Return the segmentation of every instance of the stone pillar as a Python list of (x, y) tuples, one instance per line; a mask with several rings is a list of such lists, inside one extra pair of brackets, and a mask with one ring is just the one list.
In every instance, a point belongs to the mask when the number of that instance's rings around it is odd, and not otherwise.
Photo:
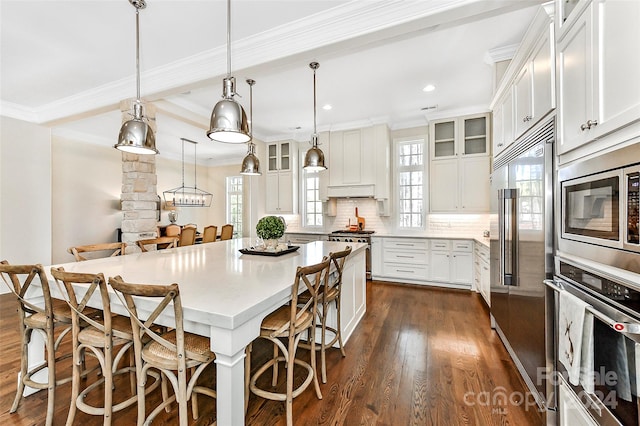
[[(122, 241), (127, 243), (126, 253), (140, 252), (135, 242), (140, 239), (153, 238), (157, 236), (158, 213), (160, 209), (160, 201), (157, 192), (156, 155), (140, 155), (122, 152), (122, 189), (121, 193), (122, 217)], [(155, 116), (155, 109), (153, 104), (144, 103), (144, 115), (152, 129), (156, 133)], [(121, 100), (122, 123), (132, 118), (132, 104), (135, 99)]]
[(159, 199), (157, 194), (156, 155), (140, 155), (128, 153), (122, 153), (123, 174), (121, 199), (122, 205), (122, 240), (127, 243), (127, 254), (140, 251), (136, 244), (138, 239), (152, 238), (156, 236), (159, 206)]

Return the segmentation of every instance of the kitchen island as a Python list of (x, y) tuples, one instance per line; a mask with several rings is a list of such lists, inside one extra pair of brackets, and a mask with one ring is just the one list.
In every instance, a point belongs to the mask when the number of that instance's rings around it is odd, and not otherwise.
[[(107, 258), (58, 265), (71, 272), (102, 273), (108, 278), (119, 274), (127, 282), (146, 284), (179, 283), (184, 313), (184, 330), (211, 338), (211, 349), (216, 355), (217, 383), (217, 421), (220, 426), (244, 425), (244, 369), (245, 347), (259, 335), (260, 325), (264, 317), (289, 300), (296, 268), (321, 262), (323, 256), (345, 249), (346, 243), (319, 241), (303, 245), (295, 252), (279, 256), (267, 256), (240, 254), (239, 249), (249, 247), (251, 239), (245, 238)], [(343, 341), (348, 339), (366, 311), (365, 244), (348, 243), (353, 249), (344, 268), (341, 307)], [(30, 359), (36, 362), (43, 359), (42, 348), (30, 347)], [(115, 296), (111, 299), (113, 311), (122, 314), (127, 312)], [(166, 316), (160, 318), (160, 323), (170, 325), (173, 318)], [(328, 322), (335, 326), (335, 312), (328, 315)], [(94, 306), (101, 306), (97, 297), (88, 304)], [(53, 292), (57, 292), (57, 288), (50, 277)], [(140, 307), (152, 309), (152, 304), (144, 305)], [(45, 267), (49, 277), (51, 267)]]

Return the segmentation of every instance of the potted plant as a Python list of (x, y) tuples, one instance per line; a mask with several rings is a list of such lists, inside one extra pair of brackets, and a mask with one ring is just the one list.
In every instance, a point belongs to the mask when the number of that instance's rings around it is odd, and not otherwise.
[(282, 218), (274, 216), (265, 216), (258, 221), (256, 228), (257, 235), (264, 240), (267, 247), (275, 249), (277, 245), (277, 240), (283, 236), (285, 231), (285, 223)]

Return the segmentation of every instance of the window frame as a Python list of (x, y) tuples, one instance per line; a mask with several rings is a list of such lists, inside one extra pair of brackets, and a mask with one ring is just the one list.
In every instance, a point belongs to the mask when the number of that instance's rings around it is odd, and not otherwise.
[[(242, 236), (244, 221), (243, 222), (244, 214), (244, 178), (240, 175), (234, 175), (225, 177), (225, 191), (226, 195), (225, 212), (226, 223), (229, 223), (233, 225), (233, 237)], [(240, 212), (237, 216), (237, 220), (233, 220), (232, 215), (232, 203), (231, 201), (232, 195), (236, 195), (238, 202), (235, 204), (240, 206)], [(231, 186), (236, 178), (240, 186), (240, 191), (231, 191)]]
[[(321, 172), (307, 172), (302, 168), (300, 175), (302, 180), (301, 185), (301, 196), (300, 198), (302, 202), (302, 216), (301, 220), (303, 228), (312, 229), (323, 229), (324, 225), (324, 218), (322, 202), (320, 198)], [(312, 214), (320, 219), (320, 225), (315, 224), (311, 225), (307, 223), (307, 217), (308, 213), (307, 208), (308, 204), (307, 195), (308, 190), (307, 185), (308, 176), (316, 179), (316, 183), (317, 187), (314, 190), (317, 195), (317, 200), (312, 200), (319, 206), (319, 211), (311, 213)]]
[[(400, 231), (425, 230), (427, 227), (427, 218), (428, 208), (427, 204), (429, 184), (428, 183), (428, 149), (426, 137), (417, 136), (412, 137), (398, 138), (393, 140), (393, 175), (394, 199), (397, 215), (395, 222), (396, 229)], [(422, 210), (420, 213), (421, 226), (402, 226), (402, 213), (403, 215), (400, 185), (400, 174), (405, 171), (420, 171), (422, 174), (422, 196), (420, 200), (422, 203)], [(400, 166), (400, 151), (401, 147), (408, 144), (420, 144), (422, 149), (422, 164), (413, 166)]]

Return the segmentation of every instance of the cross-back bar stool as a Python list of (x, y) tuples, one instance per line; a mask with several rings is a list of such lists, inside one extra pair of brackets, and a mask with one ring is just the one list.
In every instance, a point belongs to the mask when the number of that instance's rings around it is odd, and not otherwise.
[[(2, 279), (17, 299), (21, 341), (21, 365), (16, 395), (10, 413), (16, 412), (22, 397), (25, 386), (37, 389), (47, 389), (47, 411), (45, 425), (50, 426), (53, 421), (55, 397), (55, 391), (58, 386), (71, 381), (71, 376), (60, 378), (56, 376), (55, 362), (71, 357), (71, 351), (57, 355), (62, 340), (71, 330), (71, 311), (66, 303), (52, 299), (48, 282), (43, 266), (38, 264), (26, 265), (11, 265), (4, 259), (0, 264), (0, 273)], [(46, 352), (46, 358), (44, 363), (29, 369), (28, 346), (34, 331), (40, 334), (45, 342)], [(25, 299), (26, 294), (38, 279), (40, 284), (44, 307), (34, 305)], [(47, 367), (47, 382), (39, 382), (33, 379), (33, 375)], [(57, 330), (62, 330), (56, 339), (54, 334)]]
[(68, 249), (68, 252), (73, 255), (76, 261), (84, 261), (89, 260), (85, 257), (80, 253), (101, 252), (106, 252), (110, 253), (109, 256), (104, 257), (111, 257), (125, 254), (125, 249), (127, 244), (123, 242), (119, 242), (117, 243), (104, 243), (88, 245), (75, 246)]
[[(317, 378), (315, 348), (315, 342), (316, 310), (320, 289), (327, 277), (331, 260), (325, 256), (320, 263), (304, 267), (297, 268), (292, 289), (290, 304), (281, 307), (266, 317), (262, 322), (259, 337), (271, 341), (274, 345), (274, 357), (258, 369), (249, 382), (250, 391), (261, 397), (272, 400), (285, 401), (287, 426), (291, 426), (293, 422), (292, 415), (292, 400), (299, 395), (313, 382), (318, 399), (323, 399)], [(256, 384), (259, 378), (271, 368), (272, 372), (272, 386), (276, 387), (278, 376), (278, 366), (280, 362), (285, 362), (286, 376), (286, 393), (277, 392), (260, 388)], [(296, 354), (301, 338), (308, 330), (310, 335), (310, 346), (312, 353), (310, 364), (297, 358)], [(307, 374), (304, 380), (298, 387), (294, 389), (294, 364), (301, 366), (306, 370)], [(298, 292), (303, 285), (309, 293), (307, 301), (299, 306), (298, 301)], [(247, 349), (246, 354), (250, 357), (251, 351)], [(283, 354), (278, 355), (279, 351)]]
[(146, 239), (138, 240), (136, 243), (142, 252), (148, 252), (149, 250), (147, 246), (155, 245), (157, 249), (167, 249), (176, 247), (178, 243), (179, 237), (159, 237), (157, 238)]
[[(203, 394), (216, 399), (216, 390), (196, 384), (205, 368), (215, 360), (215, 354), (211, 352), (209, 338), (185, 332), (183, 325), (183, 312), (178, 284), (160, 285), (126, 283), (120, 276), (109, 279), (109, 283), (122, 297), (130, 316), (134, 339), (136, 367), (138, 382), (138, 426), (149, 425), (159, 413), (176, 400), (179, 408), (179, 425), (184, 426), (188, 424), (187, 413), (187, 403), (191, 399), (193, 419), (198, 419), (197, 394)], [(175, 394), (168, 399), (163, 390), (163, 401), (146, 417), (144, 385), (146, 378), (154, 369), (159, 371), (172, 385)], [(153, 322), (168, 309), (172, 309), (175, 322), (169, 332), (157, 333)], [(143, 310), (138, 306), (141, 297), (147, 299), (152, 298), (157, 300), (151, 313), (139, 316)], [(151, 309), (146, 304), (144, 308), (145, 313)], [(191, 371), (190, 377), (187, 381), (187, 370)]]
[[(66, 425), (72, 426), (77, 408), (86, 414), (103, 416), (103, 425), (110, 425), (113, 420), (113, 414), (137, 402), (134, 357), (132, 353), (133, 337), (130, 322), (127, 317), (112, 314), (107, 284), (102, 273), (97, 274), (66, 272), (62, 267), (54, 268), (50, 271), (58, 284), (62, 283), (72, 315), (73, 345), (73, 374), (70, 409), (68, 415)], [(100, 365), (102, 376), (81, 390), (80, 385), (81, 371), (81, 362), (87, 349), (97, 359)], [(114, 376), (120, 374), (129, 374), (131, 383), (130, 396), (114, 404), (114, 394), (121, 395), (122, 391), (114, 392)], [(96, 291), (102, 301), (102, 314), (100, 318), (87, 315), (87, 304)], [(104, 394), (102, 407), (86, 403), (86, 395), (95, 390)], [(129, 365), (119, 368), (120, 363), (127, 353), (130, 355)], [(159, 385), (159, 375), (155, 375), (156, 381), (145, 391), (149, 392)], [(81, 327), (81, 323), (87, 323), (87, 327)]]

